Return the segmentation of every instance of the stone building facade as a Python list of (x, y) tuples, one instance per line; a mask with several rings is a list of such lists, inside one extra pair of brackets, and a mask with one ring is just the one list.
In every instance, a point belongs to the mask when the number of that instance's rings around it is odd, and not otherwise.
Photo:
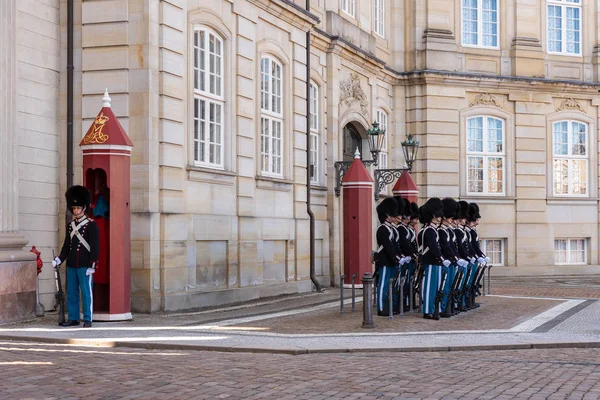
[[(312, 0), (308, 11), (305, 0), (75, 0), (75, 138), (81, 137), (97, 114), (105, 87), (111, 92), (113, 110), (134, 143), (131, 161), (132, 257), (132, 309), (138, 311), (175, 310), (235, 302), (284, 293), (309, 291), (309, 221), (307, 211), (307, 139), (312, 147), (311, 205), (315, 218), (315, 262), (317, 279), (326, 286), (338, 280), (343, 263), (341, 199), (335, 196), (334, 162), (350, 158), (358, 145), (369, 159), (366, 132), (375, 119), (387, 129), (387, 139), (378, 169), (403, 167), (401, 143), (410, 132), (422, 143), (412, 175), (420, 189), (420, 198), (449, 196), (479, 203), (484, 217), (478, 233), (499, 274), (547, 274), (594, 273), (598, 271), (598, 156), (600, 3), (587, 0), (429, 0)], [(19, 159), (9, 159), (18, 168), (19, 232), (44, 251), (45, 261), (62, 240), (66, 161), (66, 0), (7, 1), (20, 7), (17, 25)], [(53, 283), (49, 269), (43, 272), (42, 298), (49, 307)], [(75, 147), (75, 182), (81, 182), (81, 151)]]

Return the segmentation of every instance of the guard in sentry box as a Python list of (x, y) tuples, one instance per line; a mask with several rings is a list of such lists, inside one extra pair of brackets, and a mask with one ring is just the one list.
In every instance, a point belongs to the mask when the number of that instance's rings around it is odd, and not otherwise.
[(400, 256), (395, 241), (397, 236), (397, 232), (393, 224), (398, 215), (398, 211), (397, 202), (392, 198), (386, 198), (376, 208), (380, 225), (376, 231), (377, 250), (378, 254), (376, 264), (378, 271), (378, 279), (376, 292), (377, 308), (377, 315), (382, 316), (387, 316), (391, 315), (396, 307), (398, 300), (397, 296), (393, 296), (392, 310), (389, 309), (389, 304), (388, 289), (390, 282), (390, 278), (396, 278), (399, 272), (398, 265)]
[(80, 290), (82, 300), (84, 319), (83, 327), (92, 327), (93, 293), (93, 277), (99, 256), (99, 232), (98, 227), (93, 219), (87, 217), (86, 212), (90, 210), (91, 195), (88, 189), (82, 186), (76, 185), (69, 188), (65, 194), (68, 210), (72, 212), (73, 218), (68, 227), (64, 243), (60, 255), (52, 261), (54, 267), (66, 261), (68, 321), (64, 322), (61, 326), (78, 326), (80, 322)]

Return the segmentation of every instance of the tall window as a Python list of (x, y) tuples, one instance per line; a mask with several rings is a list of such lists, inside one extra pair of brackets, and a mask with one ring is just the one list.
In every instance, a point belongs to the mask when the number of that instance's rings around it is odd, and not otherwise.
[(581, 55), (581, 12), (582, 14), (581, 0), (547, 0), (547, 21), (548, 51), (554, 53), (568, 54), (577, 55)]
[(375, 119), (378, 124), (379, 122), (379, 128), (386, 131), (383, 140), (381, 150), (378, 157), (378, 164), (377, 169), (386, 169), (388, 166), (388, 137), (389, 133), (387, 129), (388, 123), (388, 117), (386, 112), (382, 110), (377, 110)]
[(498, 118), (483, 116), (478, 116), (467, 119), (467, 167), (468, 171), (467, 184), (467, 191), (471, 194), (485, 194), (496, 195), (505, 193), (505, 144), (504, 121)]
[(555, 195), (572, 195), (587, 196), (588, 172), (587, 129), (587, 125), (576, 121), (560, 121), (553, 124), (553, 186)]
[(374, 0), (374, 29), (375, 33), (382, 37), (385, 37), (385, 0)]
[(312, 168), (311, 173), (311, 183), (318, 183), (319, 181), (319, 128), (319, 87), (312, 82), (310, 84), (310, 158), (311, 164), (310, 168)]
[(283, 143), (283, 118), (282, 95), (282, 68), (281, 64), (269, 56), (261, 58), (261, 169), (264, 174), (279, 177), (283, 177), (282, 161)]
[(210, 167), (223, 168), (223, 121), (224, 107), (223, 84), (223, 40), (213, 32), (205, 28), (199, 28), (194, 30), (194, 140), (193, 144), (195, 164)]
[(490, 258), (490, 264), (496, 266), (500, 265), (500, 266), (504, 265), (504, 239), (483, 239), (481, 242), (482, 251)]
[(341, 10), (353, 17), (355, 16), (355, 0), (340, 0), (341, 2)]
[(573, 239), (569, 238), (567, 239), (555, 239), (554, 243), (555, 255), (555, 264), (587, 264), (587, 239), (579, 238)]
[(499, 0), (462, 0), (462, 45), (482, 47), (489, 47), (498, 48), (498, 8)]

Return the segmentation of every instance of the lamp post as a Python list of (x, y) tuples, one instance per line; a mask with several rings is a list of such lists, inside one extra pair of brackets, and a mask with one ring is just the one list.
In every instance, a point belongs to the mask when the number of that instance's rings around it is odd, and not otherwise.
[(386, 185), (391, 184), (394, 180), (398, 179), (403, 172), (411, 172), (413, 164), (416, 160), (418, 149), (420, 144), (419, 141), (414, 140), (412, 134), (408, 134), (407, 140), (401, 142), (401, 144), (407, 167), (398, 169), (376, 169), (374, 172), (375, 189), (374, 196), (376, 202), (379, 198), (379, 195), (384, 189)]
[[(373, 165), (378, 166), (378, 155), (380, 153), (386, 131), (380, 128), (378, 122), (373, 122), (371, 128), (367, 129), (367, 134), (369, 149), (372, 156), (372, 160), (366, 160), (362, 161), (365, 166)], [(334, 189), (336, 197), (340, 197), (341, 184), (343, 177), (352, 163), (352, 161), (338, 161), (333, 164), (336, 172), (336, 185)]]

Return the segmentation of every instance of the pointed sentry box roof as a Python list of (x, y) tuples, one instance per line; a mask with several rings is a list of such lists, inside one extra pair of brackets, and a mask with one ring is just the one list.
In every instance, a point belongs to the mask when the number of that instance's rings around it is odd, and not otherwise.
[(409, 172), (405, 170), (400, 176), (397, 181), (392, 190), (393, 194), (407, 193), (418, 192), (418, 188), (414, 182)]
[(354, 160), (346, 173), (342, 179), (342, 183), (363, 182), (374, 182), (364, 165), (360, 159), (360, 154), (357, 147)]
[(93, 123), (80, 143), (80, 146), (97, 145), (117, 145), (133, 147), (133, 144), (112, 111), (110, 103), (111, 100), (106, 89), (106, 91), (102, 99), (103, 106)]

